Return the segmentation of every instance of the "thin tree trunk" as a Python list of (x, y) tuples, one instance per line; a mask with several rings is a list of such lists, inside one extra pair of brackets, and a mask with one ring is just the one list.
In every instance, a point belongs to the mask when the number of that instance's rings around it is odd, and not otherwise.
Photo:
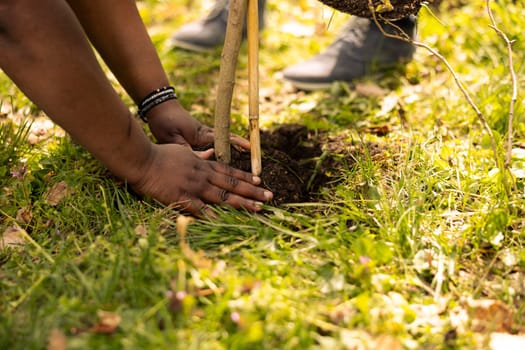
[(247, 0), (231, 0), (230, 3), (226, 34), (221, 60), (217, 96), (215, 110), (214, 134), (215, 138), (215, 154), (218, 161), (227, 164), (231, 163), (230, 134), (230, 115), (237, 63), (242, 37), (243, 27), (245, 22), (247, 9)]

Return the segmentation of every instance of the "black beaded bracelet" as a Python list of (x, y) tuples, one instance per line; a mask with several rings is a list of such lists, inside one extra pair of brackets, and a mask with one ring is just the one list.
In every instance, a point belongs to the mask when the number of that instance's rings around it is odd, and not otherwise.
[(164, 102), (169, 101), (167, 100), (177, 99), (177, 95), (175, 93), (175, 89), (170, 86), (166, 86), (155, 90), (149, 94), (142, 100), (138, 106), (138, 114), (143, 121), (147, 123), (148, 121), (146, 114), (153, 108)]

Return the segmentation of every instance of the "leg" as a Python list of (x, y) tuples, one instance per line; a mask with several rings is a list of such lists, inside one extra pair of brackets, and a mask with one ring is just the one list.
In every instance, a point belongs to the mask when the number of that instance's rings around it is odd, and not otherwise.
[[(323, 52), (309, 60), (287, 68), (283, 73), (283, 78), (291, 83), (297, 88), (307, 90), (314, 90), (327, 88), (335, 81), (344, 81), (348, 82), (362, 77), (374, 70), (378, 70), (410, 60), (414, 52), (414, 48), (411, 44), (395, 39), (385, 37), (373, 21), (365, 18), (352, 17), (335, 42)], [(415, 17), (408, 17), (394, 23), (412, 38), (415, 34)], [(382, 24), (385, 31), (393, 34), (397, 31), (392, 25)]]
[[(203, 52), (211, 50), (222, 45), (224, 41), (228, 14), (229, 0), (216, 0), (215, 5), (209, 14), (204, 19), (184, 25), (171, 37), (170, 41), (172, 46), (192, 51)], [(258, 0), (259, 10), (259, 23), (261, 29), (264, 22), (264, 12), (266, 0)]]

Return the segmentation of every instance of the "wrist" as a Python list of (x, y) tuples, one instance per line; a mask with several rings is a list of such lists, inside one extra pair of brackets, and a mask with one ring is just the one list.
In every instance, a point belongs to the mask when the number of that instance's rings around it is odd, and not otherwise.
[(114, 175), (131, 184), (138, 182), (141, 178), (144, 170), (148, 168), (151, 157), (153, 144), (144, 132), (140, 124), (130, 117), (130, 123), (128, 127), (128, 132), (113, 147), (97, 157)]
[(163, 120), (167, 118), (168, 119), (177, 119), (176, 117), (181, 115), (182, 111), (186, 113), (185, 109), (181, 106), (178, 100), (172, 99), (156, 106), (149, 111), (147, 115), (147, 122), (150, 126), (152, 122), (153, 122), (159, 119)]
[(164, 86), (153, 91), (144, 97), (138, 105), (138, 114), (143, 121), (147, 123), (148, 121), (148, 115), (150, 111), (165, 103), (170, 101), (177, 100), (177, 96), (175, 90), (172, 86)]

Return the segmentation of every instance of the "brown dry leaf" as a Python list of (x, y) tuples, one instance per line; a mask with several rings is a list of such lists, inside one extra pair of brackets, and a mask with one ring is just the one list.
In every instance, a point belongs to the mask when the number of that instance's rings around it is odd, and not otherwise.
[(495, 332), (511, 332), (512, 326), (513, 314), (509, 307), (499, 300), (485, 299), (478, 300), (467, 300), (468, 313), (472, 324), (472, 330), (479, 332), (484, 332), (488, 331)]
[(403, 348), (401, 341), (389, 335), (383, 335), (385, 334), (378, 336), (375, 340), (375, 344), (374, 349), (379, 349), (398, 350), (402, 350)]
[(17, 226), (11, 226), (6, 229), (0, 238), (0, 249), (3, 249), (7, 247), (18, 247), (26, 243), (25, 236), (28, 235), (25, 230)]
[(30, 207), (22, 207), (24, 208), (20, 208), (17, 212), (16, 219), (16, 221), (23, 223), (28, 223), (31, 221), (32, 217), (32, 211)]
[(49, 335), (48, 342), (47, 350), (66, 350), (67, 348), (67, 341), (66, 337), (61, 331), (57, 329), (53, 329)]
[(376, 135), (380, 136), (384, 136), (390, 133), (391, 131), (391, 126), (387, 124), (382, 125), (368, 126), (361, 128), (360, 127), (360, 131), (367, 133)]
[(360, 95), (362, 95), (366, 97), (378, 97), (386, 95), (389, 91), (385, 89), (374, 83), (370, 82), (363, 82), (361, 83), (357, 83), (355, 86), (355, 91)]
[(69, 191), (67, 183), (64, 181), (60, 181), (52, 186), (47, 192), (45, 195), (44, 199), (46, 203), (52, 206), (56, 206), (57, 205), (68, 195)]
[(525, 335), (514, 335), (503, 333), (491, 333), (490, 348), (492, 350), (506, 350), (521, 349), (525, 349)]
[(140, 237), (147, 237), (148, 235), (147, 227), (143, 224), (140, 224), (136, 226), (134, 230), (135, 234)]
[(90, 329), (95, 333), (99, 333), (110, 334), (115, 332), (121, 321), (121, 316), (114, 312), (110, 312), (101, 310), (97, 310), (97, 315), (99, 319), (99, 323)]

